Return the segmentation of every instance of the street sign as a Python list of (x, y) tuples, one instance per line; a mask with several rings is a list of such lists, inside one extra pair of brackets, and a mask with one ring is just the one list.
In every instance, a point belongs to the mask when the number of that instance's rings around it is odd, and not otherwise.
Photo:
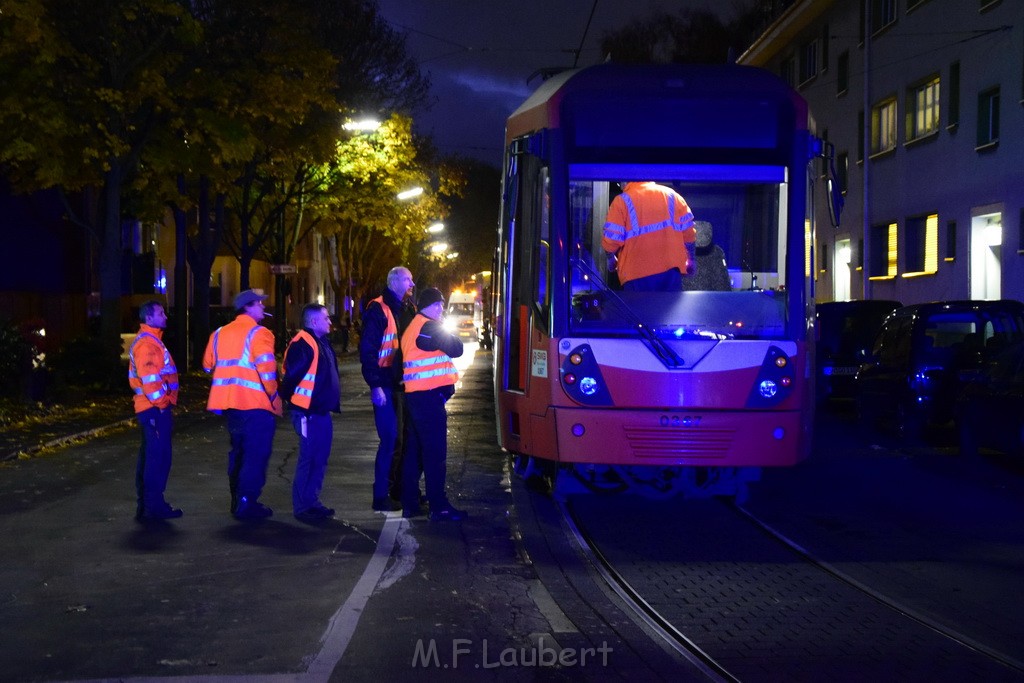
[(297, 273), (297, 266), (290, 264), (270, 264), (269, 269), (272, 274), (293, 274)]

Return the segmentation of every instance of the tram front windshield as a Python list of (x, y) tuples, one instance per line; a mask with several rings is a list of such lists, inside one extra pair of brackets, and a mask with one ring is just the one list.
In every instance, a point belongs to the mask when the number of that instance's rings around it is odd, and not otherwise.
[(610, 270), (602, 239), (609, 205), (625, 184), (623, 180), (578, 180), (570, 181), (570, 331), (576, 335), (622, 335), (653, 334), (662, 339), (783, 339), (787, 329), (786, 284), (786, 245), (785, 186), (785, 182), (693, 182), (652, 180), (671, 188), (685, 199), (694, 218), (697, 235), (695, 246), (697, 273), (683, 277), (681, 291), (631, 291), (621, 286), (616, 270)]

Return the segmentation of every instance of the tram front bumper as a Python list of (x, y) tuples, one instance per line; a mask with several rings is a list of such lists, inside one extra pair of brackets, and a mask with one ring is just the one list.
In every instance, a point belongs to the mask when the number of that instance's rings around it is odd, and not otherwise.
[(554, 411), (559, 457), (562, 462), (626, 465), (783, 466), (796, 464), (806, 457), (810, 441), (810, 428), (802, 423), (801, 413), (797, 411), (713, 411), (595, 410), (557, 407)]

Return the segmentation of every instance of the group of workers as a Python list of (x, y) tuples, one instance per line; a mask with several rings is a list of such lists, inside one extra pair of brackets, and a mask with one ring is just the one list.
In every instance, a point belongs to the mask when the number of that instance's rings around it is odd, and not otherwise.
[[(327, 339), (332, 324), (326, 307), (309, 303), (302, 311), (302, 327), (286, 349), (280, 383), (272, 332), (263, 326), (265, 294), (247, 289), (235, 296), (236, 319), (211, 334), (202, 367), (213, 375), (207, 410), (225, 414), (230, 440), (228, 467), (231, 513), (240, 520), (271, 517), (272, 510), (259, 501), (265, 482), (277, 420), (287, 402), (300, 447), (292, 489), (293, 513), (298, 520), (313, 523), (333, 517), (335, 511), (321, 503), (320, 496), (333, 438), (332, 414), (340, 412), (340, 386), (336, 355)], [(431, 520), (459, 520), (467, 515), (450, 504), (445, 488), (447, 445), (446, 401), (453, 395), (458, 373), (451, 359), (463, 355), (462, 342), (440, 325), (444, 303), (441, 291), (425, 288), (412, 306), (413, 274), (400, 265), (389, 272), (385, 289), (365, 307), (359, 351), (363, 377), (369, 388), (379, 442), (375, 459), (371, 509), (384, 512), (401, 510), (404, 518), (428, 514)], [(685, 199), (672, 189), (653, 182), (627, 182), (609, 206), (601, 238), (610, 271), (616, 271), (624, 289), (635, 291), (681, 291), (684, 276), (695, 276), (697, 232), (694, 217)], [(166, 502), (164, 493), (171, 464), (172, 407), (177, 403), (177, 369), (161, 338), (167, 319), (162, 304), (152, 300), (140, 308), (141, 329), (130, 347), (129, 378), (142, 435), (136, 475), (138, 519), (173, 519), (183, 513)], [(425, 497), (418, 490), (421, 474), (425, 483)]]
[[(211, 333), (202, 364), (212, 378), (207, 410), (224, 415), (230, 439), (227, 467), (231, 514), (240, 521), (272, 517), (273, 511), (261, 502), (277, 422), (286, 404), (300, 445), (292, 486), (292, 512), (298, 520), (316, 525), (335, 515), (320, 499), (333, 439), (333, 414), (340, 413), (340, 383), (337, 358), (328, 338), (332, 324), (327, 308), (320, 304), (307, 304), (302, 311), (302, 329), (293, 337), (284, 353), (282, 374), (278, 374), (274, 334), (262, 324), (266, 294), (250, 288), (235, 296), (236, 319)], [(442, 328), (443, 296), (437, 289), (425, 288), (412, 307), (413, 277), (407, 267), (392, 268), (385, 290), (366, 309), (360, 347), (363, 376), (369, 386), (379, 440), (375, 463), (372, 509), (386, 512), (401, 509), (404, 517), (428, 516), (434, 521), (463, 519), (467, 513), (452, 506), (446, 494), (447, 422), (445, 403), (453, 394), (459, 376), (452, 359), (463, 354), (462, 341)], [(161, 338), (168, 319), (162, 303), (154, 300), (140, 306), (140, 329), (129, 349), (129, 380), (142, 439), (136, 466), (137, 521), (181, 518), (183, 512), (166, 501), (165, 492), (172, 461), (172, 410), (178, 400), (178, 371)], [(419, 481), (422, 475), (427, 496), (420, 496)]]

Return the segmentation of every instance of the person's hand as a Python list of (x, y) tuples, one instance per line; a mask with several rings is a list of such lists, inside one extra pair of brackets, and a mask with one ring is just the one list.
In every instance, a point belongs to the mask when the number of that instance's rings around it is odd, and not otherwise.
[(691, 277), (696, 274), (697, 270), (696, 262), (691, 260), (687, 263), (685, 275)]
[(608, 272), (615, 272), (617, 269), (617, 255), (613, 253), (607, 253), (607, 268)]
[(378, 387), (371, 388), (371, 401), (374, 406), (381, 407), (387, 404), (387, 400), (386, 395), (382, 388)]

